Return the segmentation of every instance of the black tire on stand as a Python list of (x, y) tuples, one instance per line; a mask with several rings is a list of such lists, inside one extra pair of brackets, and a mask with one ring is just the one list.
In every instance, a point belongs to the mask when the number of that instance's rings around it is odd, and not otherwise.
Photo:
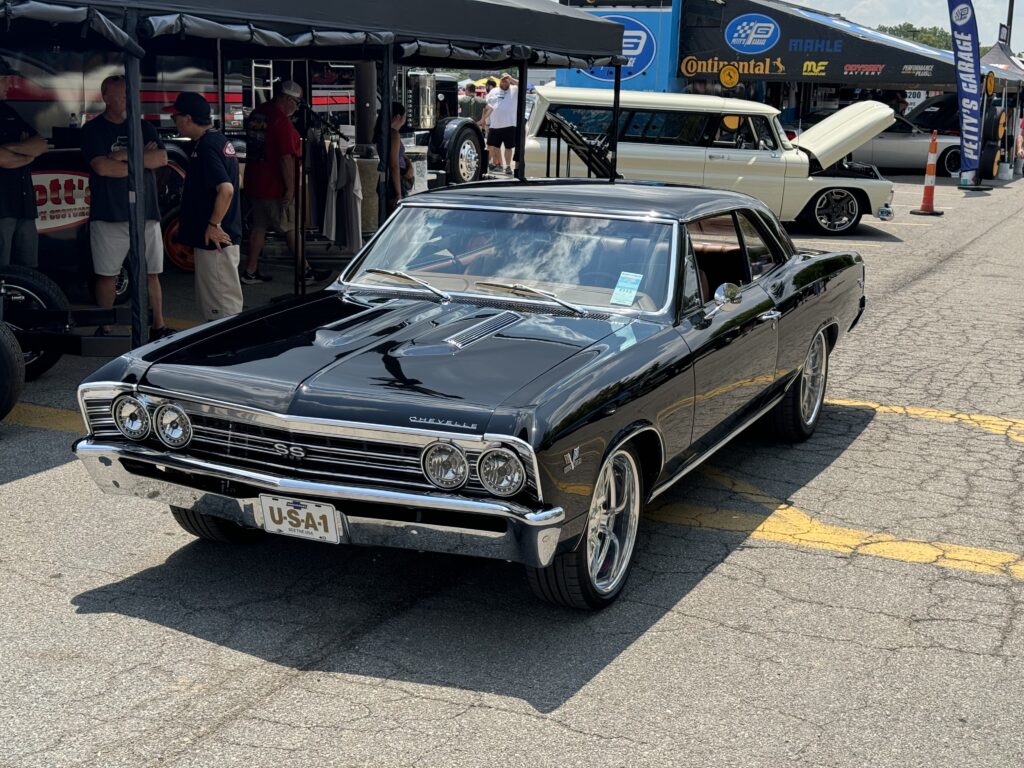
[(998, 166), (1001, 156), (1001, 152), (998, 142), (994, 141), (989, 141), (983, 145), (979, 163), (979, 170), (982, 179), (988, 180), (996, 178), (998, 171)]
[(985, 115), (982, 132), (982, 138), (983, 142), (994, 141), (999, 141), (1005, 133), (1007, 120), (1005, 111), (1000, 107), (994, 107), (989, 105)]
[(170, 510), (176, 522), (187, 532), (199, 538), (222, 543), (241, 544), (253, 543), (261, 537), (262, 531), (256, 529), (246, 528), (228, 520), (208, 515), (184, 508), (171, 506)]
[[(575, 550), (557, 555), (548, 567), (527, 569), (528, 584), (538, 598), (557, 605), (583, 610), (600, 610), (611, 604), (621, 592), (631, 570), (637, 530), (644, 499), (643, 478), (638, 454), (630, 445), (617, 448), (607, 458), (601, 468), (593, 491), (586, 529)], [(620, 511), (610, 515), (609, 498), (621, 499)], [(615, 485), (615, 493), (609, 494), (609, 482)]]
[(19, 344), (13, 333), (4, 323), (0, 322), (0, 421), (17, 405), (24, 383), (24, 359)]
[[(7, 294), (5, 298), (8, 307), (16, 305), (31, 309), (59, 310), (66, 313), (70, 307), (67, 298), (56, 283), (45, 275), (33, 269), (15, 265), (0, 268), (0, 278), (6, 285)], [(62, 356), (61, 352), (40, 347), (36, 349), (22, 349), (25, 368), (25, 381), (34, 380), (51, 368)], [(55, 324), (45, 330), (60, 331), (65, 326)]]

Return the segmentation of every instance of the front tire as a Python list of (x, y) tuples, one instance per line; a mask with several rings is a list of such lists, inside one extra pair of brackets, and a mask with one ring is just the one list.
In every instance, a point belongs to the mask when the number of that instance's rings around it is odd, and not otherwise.
[[(54, 281), (37, 270), (17, 265), (9, 265), (0, 269), (0, 278), (5, 284), (7, 293), (4, 299), (8, 306), (18, 306), (28, 309), (57, 310), (66, 313), (69, 309), (69, 303), (64, 293)], [(53, 367), (62, 356), (60, 351), (46, 349), (45, 345), (41, 343), (37, 348), (22, 349), (24, 362), (24, 377), (26, 381), (34, 380)], [(44, 328), (23, 330), (40, 330), (63, 331), (64, 324)]]
[(806, 207), (803, 218), (816, 232), (828, 236), (837, 236), (847, 234), (857, 227), (863, 215), (863, 208), (860, 198), (852, 189), (832, 188), (823, 191), (814, 196)]
[(4, 322), (0, 322), (0, 421), (14, 408), (17, 403), (24, 384), (24, 358), (18, 342), (13, 333)]
[(475, 181), (480, 177), (482, 169), (482, 146), (479, 135), (469, 126), (464, 126), (458, 131), (449, 151), (447, 179), (452, 183), (459, 184)]
[(774, 430), (778, 437), (787, 442), (801, 442), (806, 440), (814, 433), (821, 414), (827, 382), (829, 348), (824, 329), (817, 333), (812, 341), (799, 376), (773, 411)]
[(557, 605), (583, 610), (600, 610), (611, 604), (621, 592), (631, 570), (640, 514), (643, 504), (643, 484), (638, 455), (632, 447), (625, 446), (615, 450), (605, 461), (598, 475), (591, 501), (586, 530), (576, 549), (556, 556), (548, 567), (528, 569), (528, 581), (535, 595), (541, 599)]
[(201, 539), (223, 543), (238, 544), (252, 543), (261, 537), (262, 532), (257, 529), (246, 528), (228, 520), (208, 515), (184, 508), (171, 506), (170, 510), (176, 522), (187, 532)]

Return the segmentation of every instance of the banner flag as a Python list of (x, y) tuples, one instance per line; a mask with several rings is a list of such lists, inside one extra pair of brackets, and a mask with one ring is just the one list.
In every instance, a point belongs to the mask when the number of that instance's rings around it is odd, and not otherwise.
[(984, 94), (980, 71), (980, 60), (976, 19), (971, 0), (947, 0), (949, 8), (960, 113), (961, 159), (961, 175), (971, 175), (979, 168), (982, 140), (981, 110)]

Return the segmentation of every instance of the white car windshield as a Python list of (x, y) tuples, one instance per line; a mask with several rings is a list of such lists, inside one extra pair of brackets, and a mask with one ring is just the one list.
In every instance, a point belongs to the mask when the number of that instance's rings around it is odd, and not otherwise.
[[(532, 300), (546, 300), (537, 291), (549, 292), (564, 302), (607, 310), (659, 311), (668, 303), (671, 274), (673, 227), (670, 222), (641, 219), (620, 219), (564, 214), (409, 206), (402, 208), (346, 277), (346, 282), (424, 291), (408, 278), (415, 278), (444, 293), (469, 293), (492, 296), (516, 296)], [(375, 270), (385, 270), (404, 275), (386, 274)]]

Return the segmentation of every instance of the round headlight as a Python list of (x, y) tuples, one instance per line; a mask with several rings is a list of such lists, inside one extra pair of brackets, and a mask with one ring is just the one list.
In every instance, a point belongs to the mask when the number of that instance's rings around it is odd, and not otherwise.
[(177, 449), (185, 447), (192, 440), (193, 431), (190, 419), (180, 406), (172, 404), (166, 404), (159, 407), (154, 416), (154, 430), (160, 441), (169, 447)]
[(133, 440), (142, 440), (149, 435), (151, 427), (151, 418), (143, 402), (136, 397), (127, 395), (118, 398), (112, 405), (112, 415), (117, 429), (126, 437)]
[(483, 486), (492, 494), (503, 497), (513, 496), (521, 491), (526, 481), (526, 474), (522, 462), (514, 452), (504, 448), (499, 448), (487, 451), (480, 456), (478, 463), (478, 475)]
[(452, 443), (435, 442), (425, 448), (422, 455), (422, 469), (428, 480), (436, 486), (443, 489), (450, 490), (461, 487), (467, 481), (469, 473), (469, 464), (463, 451)]

